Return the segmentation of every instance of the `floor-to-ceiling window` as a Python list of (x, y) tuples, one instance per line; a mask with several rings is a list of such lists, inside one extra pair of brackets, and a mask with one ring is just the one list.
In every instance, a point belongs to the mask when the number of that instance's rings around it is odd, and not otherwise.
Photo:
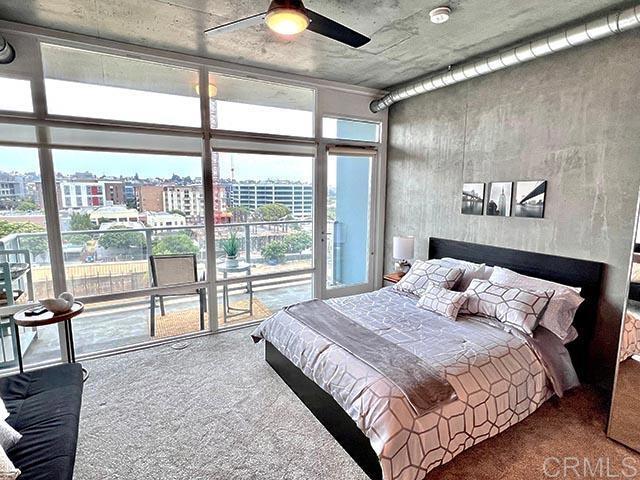
[[(8, 306), (50, 297), (53, 293), (52, 276), (48, 237), (46, 231), (46, 219), (43, 209), (42, 200), (37, 188), (41, 175), (37, 149), (33, 148), (0, 146), (0, 306)], [(26, 358), (28, 364), (60, 359), (58, 332), (56, 326), (48, 326), (36, 329), (21, 328), (22, 347), (25, 351), (38, 352)], [(8, 319), (1, 319), (0, 324), (0, 368), (14, 366), (16, 359), (16, 348)], [(45, 344), (47, 348), (37, 348)]]
[[(323, 154), (327, 139), (341, 139), (341, 115), (318, 116), (318, 90), (330, 91), (305, 79), (286, 80), (253, 72), (251, 78), (226, 66), (218, 70), (196, 59), (156, 56), (81, 45), (32, 36), (18, 44), (33, 49), (19, 52), (17, 63), (0, 72), (0, 90), (12, 94), (0, 98), (0, 215), (9, 218), (0, 241), (0, 249), (26, 249), (32, 264), (29, 283), (35, 299), (69, 290), (86, 305), (85, 313), (73, 321), (77, 354), (91, 354), (261, 320), (285, 305), (317, 296), (324, 281), (318, 246), (324, 239), (325, 215), (317, 216), (328, 199), (324, 187), (327, 155)], [(38, 329), (25, 353), (27, 363), (59, 358), (61, 331), (56, 325), (47, 331)], [(356, 98), (359, 112), (366, 111), (369, 96), (351, 93), (341, 102), (344, 86), (329, 92), (343, 113)], [(357, 126), (365, 136), (343, 138), (375, 145), (380, 139), (380, 122), (366, 121)], [(170, 262), (156, 265), (156, 259)]]
[(299, 143), (282, 140), (256, 141), (256, 138), (225, 137), (225, 132), (236, 131), (269, 135), (309, 138), (314, 136), (314, 116), (315, 94), (314, 89), (237, 78), (211, 73), (209, 77), (211, 127), (213, 131), (212, 164), (216, 218), (216, 278), (219, 296), (219, 325), (224, 327), (265, 318), (286, 305), (313, 297), (314, 180), (314, 167), (316, 151), (311, 139)]

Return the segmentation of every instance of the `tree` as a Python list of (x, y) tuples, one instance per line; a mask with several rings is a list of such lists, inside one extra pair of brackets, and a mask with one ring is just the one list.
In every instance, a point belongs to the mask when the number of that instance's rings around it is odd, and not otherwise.
[(172, 214), (176, 214), (182, 216), (182, 217), (186, 217), (186, 214), (180, 210), (178, 209), (174, 209), (168, 212), (168, 213)]
[(70, 218), (70, 229), (74, 231), (87, 230), (91, 230), (95, 228), (92, 222), (88, 213), (73, 213)]
[(235, 206), (231, 208), (232, 219), (233, 223), (239, 223), (246, 222), (250, 214), (250, 210), (246, 207), (242, 206)]
[(36, 210), (39, 210), (39, 206), (34, 202), (31, 200), (22, 200), (18, 205), (16, 209), (21, 212), (28, 212)]
[(256, 211), (257, 215), (264, 221), (276, 221), (284, 219), (288, 217), (291, 213), (289, 209), (285, 206), (281, 204), (267, 204), (259, 207)]
[(287, 251), (290, 253), (299, 253), (312, 247), (312, 237), (310, 233), (303, 231), (297, 231), (286, 236), (283, 241), (287, 246)]
[(186, 233), (182, 232), (166, 236), (161, 239), (154, 242), (152, 249), (154, 255), (177, 254), (195, 254), (199, 253), (199, 247)]
[(284, 262), (286, 258), (287, 246), (284, 241), (279, 240), (275, 240), (270, 242), (263, 247), (261, 251), (261, 255), (268, 262), (277, 263)]
[(45, 228), (43, 226), (30, 222), (11, 222), (3, 220), (0, 220), (0, 238), (11, 234), (18, 233), (36, 233), (45, 231)]
[[(11, 234), (28, 233), (40, 233), (45, 231), (45, 227), (29, 222), (11, 222), (0, 220), (0, 238)], [(39, 235), (35, 236), (24, 236), (20, 238), (20, 248), (29, 250), (33, 257), (46, 253), (48, 249), (48, 243), (46, 235)]]
[(144, 235), (140, 232), (135, 232), (121, 231), (127, 229), (116, 224), (108, 229), (111, 230), (122, 230), (120, 231), (104, 233), (99, 237), (98, 244), (102, 247), (108, 249), (112, 248), (117, 249), (138, 248), (145, 245), (145, 240)]
[(32, 259), (40, 255), (45, 254), (48, 250), (48, 242), (46, 236), (29, 236), (21, 238), (20, 243), (20, 248), (28, 250), (31, 253)]

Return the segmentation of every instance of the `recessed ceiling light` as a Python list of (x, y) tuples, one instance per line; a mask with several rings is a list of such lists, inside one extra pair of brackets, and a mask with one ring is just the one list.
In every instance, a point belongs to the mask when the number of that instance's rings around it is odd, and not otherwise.
[(435, 24), (441, 24), (446, 22), (450, 19), (451, 10), (448, 6), (444, 6), (442, 7), (438, 7), (430, 11), (429, 14), (431, 22)]

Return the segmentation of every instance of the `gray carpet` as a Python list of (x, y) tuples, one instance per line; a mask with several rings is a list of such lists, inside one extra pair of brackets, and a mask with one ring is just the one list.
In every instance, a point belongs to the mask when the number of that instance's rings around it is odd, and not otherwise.
[[(92, 374), (85, 387), (76, 473), (76, 480), (134, 479), (281, 480), (367, 480), (357, 466), (263, 360), (263, 345), (253, 345), (249, 337), (250, 330), (245, 329), (190, 341), (190, 347), (178, 351), (167, 345), (84, 363)], [(614, 473), (620, 471), (623, 459), (629, 459), (640, 468), (640, 456), (605, 437), (606, 403), (596, 391), (582, 387), (561, 400), (552, 399), (524, 421), (501, 434), (470, 449), (446, 465), (429, 473), (428, 480), (499, 480), (527, 480), (546, 478), (541, 468), (548, 456), (609, 459)]]
[(91, 375), (85, 386), (75, 478), (79, 480), (114, 479), (230, 480), (244, 479), (292, 480), (296, 479), (365, 480), (366, 476), (263, 360), (263, 345), (254, 345), (249, 336), (250, 330), (245, 329), (189, 341), (189, 348), (178, 350), (165, 346), (84, 362)]

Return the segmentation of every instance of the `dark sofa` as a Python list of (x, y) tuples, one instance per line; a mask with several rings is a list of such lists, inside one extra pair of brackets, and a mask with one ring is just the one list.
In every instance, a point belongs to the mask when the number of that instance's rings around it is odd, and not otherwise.
[(11, 376), (0, 378), (0, 394), (10, 414), (7, 421), (10, 425), (23, 435), (20, 441), (6, 452), (14, 465), (21, 470), (20, 480), (72, 480), (78, 436), (79, 419), (83, 386), (83, 376), (81, 364), (64, 364)]

